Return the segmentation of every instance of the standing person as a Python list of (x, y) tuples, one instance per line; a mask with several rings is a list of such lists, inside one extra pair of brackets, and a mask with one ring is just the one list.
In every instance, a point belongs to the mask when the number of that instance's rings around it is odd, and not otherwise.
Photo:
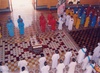
[(56, 21), (54, 17), (53, 17), (51, 21), (51, 30), (55, 31), (56, 29)]
[(81, 17), (81, 25), (84, 25), (86, 17), (86, 13), (84, 12)]
[(87, 50), (85, 46), (83, 46), (83, 48), (78, 51), (78, 54), (77, 59), (78, 63), (82, 63), (83, 60), (85, 56)]
[(86, 19), (84, 26), (84, 27), (88, 27), (90, 22), (90, 16), (87, 16)]
[(57, 51), (56, 49), (55, 54), (53, 54), (52, 59), (52, 68), (56, 68), (58, 63), (59, 55), (58, 49)]
[(9, 69), (8, 66), (0, 64), (0, 69), (1, 73), (9, 73)]
[(85, 70), (87, 65), (88, 65), (92, 58), (92, 56), (90, 52), (89, 55), (84, 58), (86, 59), (83, 59), (82, 64), (82, 69)]
[(68, 66), (69, 68), (68, 73), (74, 73), (76, 65), (77, 64), (74, 58), (73, 57), (72, 61)]
[(71, 17), (70, 18), (70, 13), (66, 16), (66, 20), (65, 25), (68, 26), (69, 25), (69, 21)]
[(74, 22), (73, 16), (72, 15), (69, 21), (68, 29), (71, 30), (72, 30)]
[(14, 35), (14, 25), (11, 21), (7, 21), (7, 22), (6, 26), (8, 30), (9, 36), (13, 37)]
[(41, 69), (41, 73), (49, 73), (50, 68), (49, 64), (48, 66), (46, 61), (45, 60), (44, 65)]
[(65, 66), (62, 60), (60, 60), (60, 62), (57, 67), (56, 66), (57, 72), (55, 73), (63, 73), (63, 71), (65, 67)]
[(46, 19), (44, 17), (40, 22), (41, 31), (44, 32), (45, 32), (46, 28)]
[(63, 16), (62, 14), (58, 21), (59, 24), (58, 27), (59, 30), (62, 30), (62, 26), (64, 22)]
[(20, 73), (29, 73), (25, 68), (24, 66), (23, 66)]
[(81, 20), (81, 16), (79, 19), (78, 17), (75, 28), (78, 29), (79, 29)]
[(39, 62), (40, 70), (44, 65), (44, 61), (45, 63), (46, 59), (44, 55), (45, 54), (41, 54), (41, 59), (40, 57)]
[(19, 14), (19, 17), (17, 21), (18, 23), (19, 31), (21, 35), (24, 35), (24, 24), (23, 20)]
[(66, 65), (64, 66), (69, 65), (72, 54), (71, 50), (69, 49), (67, 53), (66, 51), (64, 63)]
[(77, 11), (73, 16), (74, 21), (74, 25), (75, 27), (77, 22), (78, 16)]

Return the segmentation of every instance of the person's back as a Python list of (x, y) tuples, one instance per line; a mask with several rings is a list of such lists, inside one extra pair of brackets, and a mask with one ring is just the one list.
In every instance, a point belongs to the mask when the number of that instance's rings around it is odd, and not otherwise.
[(0, 65), (0, 71), (3, 73), (9, 73), (8, 70), (9, 72), (9, 68), (5, 65)]

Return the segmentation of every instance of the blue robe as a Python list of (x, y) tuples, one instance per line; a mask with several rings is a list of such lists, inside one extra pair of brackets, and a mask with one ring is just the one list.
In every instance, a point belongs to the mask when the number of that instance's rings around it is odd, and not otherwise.
[(78, 10), (78, 7), (75, 7), (74, 9), (74, 13), (75, 15)]
[(93, 17), (92, 13), (89, 14), (90, 18), (90, 23), (88, 24), (91, 24), (92, 20), (92, 15)]
[(86, 17), (86, 14), (84, 12), (81, 17), (81, 24), (84, 25)]
[(92, 19), (91, 26), (94, 27), (96, 23), (96, 17), (95, 15)]
[(18, 22), (19, 31), (22, 36), (24, 33), (24, 25), (23, 20), (24, 19), (20, 18), (16, 21)]
[(78, 17), (81, 17), (81, 10), (79, 10), (78, 13)]
[(85, 9), (82, 5), (80, 9), (82, 9), (80, 11), (80, 15), (82, 15), (84, 11), (84, 9)]
[(6, 23), (8, 24), (6, 25), (8, 30), (9, 36), (13, 37), (14, 35), (14, 24), (12, 22), (8, 22), (10, 23)]

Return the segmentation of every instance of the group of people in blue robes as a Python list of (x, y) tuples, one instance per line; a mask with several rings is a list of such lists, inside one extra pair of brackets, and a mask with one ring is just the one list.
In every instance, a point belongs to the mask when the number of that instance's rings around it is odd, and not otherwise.
[[(7, 23), (6, 27), (7, 26), (9, 36), (13, 37), (14, 35), (14, 24), (11, 18), (9, 16), (8, 18)], [(19, 14), (19, 17), (17, 21), (18, 22), (19, 32), (21, 35), (24, 35), (24, 24), (23, 20)]]

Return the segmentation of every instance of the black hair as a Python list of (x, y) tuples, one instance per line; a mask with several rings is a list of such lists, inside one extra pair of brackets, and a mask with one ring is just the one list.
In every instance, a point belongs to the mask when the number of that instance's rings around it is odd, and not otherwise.
[(62, 59), (60, 59), (60, 63), (63, 63)]
[(63, 17), (63, 15), (60, 16)]
[(57, 50), (55, 50), (55, 53), (58, 54), (60, 52)]
[(76, 61), (75, 58), (72, 58), (72, 61), (75, 62)]
[(42, 52), (41, 57), (44, 57), (44, 54)]
[(44, 63), (45, 67), (47, 64), (46, 60)]
[(0, 66), (2, 66), (2, 62), (0, 62)]
[(24, 65), (22, 68), (22, 71), (26, 70), (25, 69)]

